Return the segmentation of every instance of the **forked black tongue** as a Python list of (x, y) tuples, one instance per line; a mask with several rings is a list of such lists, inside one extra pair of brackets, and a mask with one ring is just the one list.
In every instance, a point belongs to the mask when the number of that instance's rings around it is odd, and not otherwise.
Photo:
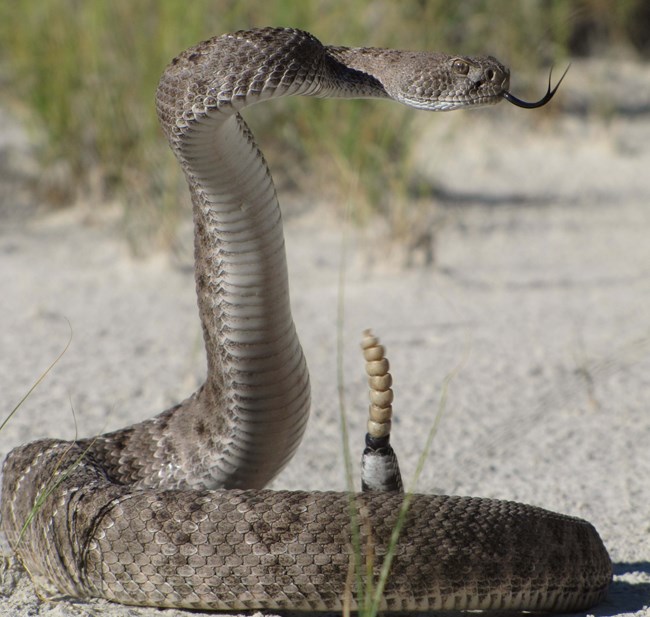
[(552, 66), (549, 72), (548, 86), (546, 94), (539, 100), (535, 102), (526, 102), (516, 97), (507, 91), (504, 91), (502, 95), (507, 101), (519, 107), (530, 109), (541, 107), (547, 104), (552, 99), (567, 73), (570, 67), (570, 63), (553, 89), (551, 88)]

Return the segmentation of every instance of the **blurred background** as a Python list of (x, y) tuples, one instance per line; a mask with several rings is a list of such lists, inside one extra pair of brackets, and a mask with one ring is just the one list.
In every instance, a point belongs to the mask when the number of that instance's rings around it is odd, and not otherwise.
[[(450, 2), (445, 0), (357, 0), (353, 3), (328, 0), (193, 0), (187, 3), (176, 0), (18, 0), (0, 5), (0, 113), (3, 188), (1, 217), (31, 214), (34, 206), (53, 210), (78, 203), (111, 204), (120, 210), (122, 227), (135, 252), (169, 247), (180, 220), (187, 220), (187, 192), (179, 171), (158, 128), (153, 101), (158, 78), (167, 63), (182, 50), (200, 40), (229, 31), (267, 25), (291, 26), (310, 30), (325, 43), (354, 46), (377, 46), (494, 55), (512, 69), (512, 90), (522, 97), (539, 98), (545, 83), (545, 72), (552, 63), (562, 70), (569, 60), (590, 57), (611, 61), (647, 60), (650, 55), (650, 4), (645, 0), (515, 0)], [(359, 101), (340, 104), (333, 102), (285, 100), (261, 107), (247, 117), (271, 165), (276, 182), (283, 194), (298, 194), (308, 186), (322, 198), (338, 203), (353, 198), (356, 218), (362, 222), (375, 215), (389, 218), (394, 235), (408, 233), (408, 225), (400, 225), (401, 201), (431, 192), (431, 181), (413, 177), (411, 159), (417, 115), (398, 105)], [(608, 113), (606, 104), (581, 110), (585, 113)]]

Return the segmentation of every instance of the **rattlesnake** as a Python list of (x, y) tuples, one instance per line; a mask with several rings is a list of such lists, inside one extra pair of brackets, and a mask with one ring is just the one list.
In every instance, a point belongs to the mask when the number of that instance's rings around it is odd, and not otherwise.
[[(13, 450), (5, 461), (2, 506), (3, 531), (38, 588), (48, 594), (106, 598), (128, 604), (195, 608), (340, 610), (353, 563), (349, 498), (346, 493), (269, 491), (262, 488), (289, 461), (305, 429), (310, 401), (308, 372), (292, 320), (280, 212), (270, 173), (238, 111), (248, 105), (278, 96), (386, 97), (420, 109), (447, 110), (494, 103), (504, 98), (523, 106), (542, 105), (554, 95), (551, 88), (539, 103), (526, 104), (509, 94), (509, 71), (494, 58), (324, 46), (311, 35), (299, 30), (270, 28), (226, 35), (205, 41), (179, 55), (165, 70), (157, 91), (157, 108), (162, 127), (186, 175), (194, 203), (196, 286), (208, 360), (208, 381), (187, 400), (149, 420), (110, 434), (75, 442), (43, 440)], [(603, 599), (611, 577), (611, 562), (597, 533), (588, 522), (517, 503), (465, 497), (414, 495), (395, 553), (382, 607), (393, 610), (499, 608), (576, 611)], [(355, 496), (361, 546), (377, 576), (403, 496), (396, 492), (367, 492)]]

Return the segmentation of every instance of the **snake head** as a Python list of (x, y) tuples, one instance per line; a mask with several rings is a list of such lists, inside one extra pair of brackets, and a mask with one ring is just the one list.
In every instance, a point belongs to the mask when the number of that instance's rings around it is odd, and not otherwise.
[(495, 104), (504, 99), (517, 106), (530, 109), (544, 106), (552, 99), (565, 76), (569, 67), (565, 71), (555, 86), (551, 87), (552, 69), (549, 75), (547, 91), (539, 101), (529, 102), (522, 100), (510, 93), (510, 71), (493, 56), (454, 56), (436, 53), (401, 52), (395, 58), (387, 78), (379, 77), (390, 97), (414, 108), (436, 111), (444, 111)]
[(444, 111), (495, 104), (502, 99), (509, 86), (509, 70), (492, 56), (458, 56), (436, 53), (402, 52), (400, 59), (403, 63), (401, 70), (389, 73), (392, 77), (384, 82), (384, 86), (391, 97), (409, 106), (421, 109), (435, 111)]

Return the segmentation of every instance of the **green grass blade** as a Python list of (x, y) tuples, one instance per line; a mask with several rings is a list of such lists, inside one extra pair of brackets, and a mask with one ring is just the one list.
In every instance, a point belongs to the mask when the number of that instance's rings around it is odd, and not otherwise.
[(352, 202), (349, 198), (346, 203), (343, 232), (341, 242), (337, 307), (337, 342), (336, 349), (337, 371), (337, 391), (346, 484), (349, 497), (349, 510), (351, 526), (351, 535), (353, 558), (353, 579), (355, 583), (358, 613), (362, 615), (365, 602), (366, 594), (361, 564), (362, 560), (361, 539), (355, 494), (351, 452), (350, 448), (346, 401), (345, 400), (344, 355), (345, 292), (345, 279), (347, 259), (348, 238), (352, 207)]

